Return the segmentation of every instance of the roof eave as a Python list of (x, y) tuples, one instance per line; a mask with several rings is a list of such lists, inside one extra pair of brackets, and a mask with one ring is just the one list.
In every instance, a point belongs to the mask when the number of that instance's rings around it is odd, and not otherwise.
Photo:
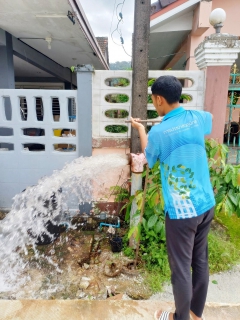
[[(172, 8), (170, 4), (169, 8), (170, 9), (166, 12), (158, 16), (150, 21), (150, 31), (151, 29), (153, 30), (160, 24), (172, 17), (182, 12), (192, 6), (193, 6), (201, 1), (202, 0), (189, 0), (176, 7)], [(177, 2), (173, 3), (174, 4)], [(161, 11), (160, 12), (161, 14)]]
[(100, 60), (104, 68), (108, 70), (109, 66), (106, 60), (96, 39), (89, 23), (81, 5), (79, 0), (68, 0), (69, 3), (76, 16), (78, 22), (83, 33), (85, 34), (86, 38), (90, 45), (93, 50), (96, 54)]

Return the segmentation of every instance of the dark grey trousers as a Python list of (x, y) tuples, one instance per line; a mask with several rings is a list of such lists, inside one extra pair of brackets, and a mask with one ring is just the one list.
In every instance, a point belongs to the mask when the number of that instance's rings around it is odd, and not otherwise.
[(174, 320), (189, 320), (189, 314), (190, 310), (198, 317), (202, 316), (207, 294), (209, 279), (208, 254), (208, 246), (207, 237), (214, 214), (214, 207), (205, 213), (197, 217), (185, 219), (170, 219), (167, 213), (166, 218), (166, 237), (168, 256), (171, 272), (171, 280), (173, 289), (173, 293), (175, 301), (175, 309)]

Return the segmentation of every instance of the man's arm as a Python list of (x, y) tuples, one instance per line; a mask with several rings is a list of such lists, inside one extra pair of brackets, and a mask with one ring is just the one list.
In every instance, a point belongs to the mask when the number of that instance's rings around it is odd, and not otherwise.
[(145, 149), (147, 145), (148, 139), (147, 140), (147, 135), (145, 129), (145, 128), (142, 124), (137, 121), (140, 119), (133, 119), (131, 116), (131, 121), (132, 127), (138, 130), (140, 138), (141, 146), (143, 154), (145, 151)]

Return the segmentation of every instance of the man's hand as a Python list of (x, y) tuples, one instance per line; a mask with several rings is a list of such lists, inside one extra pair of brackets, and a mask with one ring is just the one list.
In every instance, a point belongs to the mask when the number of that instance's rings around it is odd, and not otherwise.
[(145, 151), (145, 149), (147, 145), (147, 136), (145, 130), (144, 124), (137, 122), (141, 120), (138, 118), (132, 118), (132, 117), (130, 118), (132, 127), (138, 130), (139, 135), (141, 143), (142, 152), (144, 153)]
[(138, 121), (142, 120), (138, 118), (134, 118), (130, 117), (132, 127), (139, 130), (140, 128), (144, 128), (143, 124), (139, 123)]

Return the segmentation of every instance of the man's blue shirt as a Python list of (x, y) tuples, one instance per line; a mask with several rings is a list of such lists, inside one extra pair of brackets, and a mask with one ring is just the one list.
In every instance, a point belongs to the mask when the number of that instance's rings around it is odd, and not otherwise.
[(148, 143), (145, 152), (149, 166), (151, 169), (158, 159), (160, 160), (162, 185), (165, 208), (165, 212), (168, 212), (170, 219), (182, 219), (195, 217), (204, 213), (215, 205), (214, 194), (210, 180), (207, 157), (205, 147), (204, 135), (211, 133), (212, 127), (212, 117), (210, 113), (202, 111), (192, 110), (186, 110), (181, 106), (168, 113), (160, 124), (153, 126), (148, 135)]

